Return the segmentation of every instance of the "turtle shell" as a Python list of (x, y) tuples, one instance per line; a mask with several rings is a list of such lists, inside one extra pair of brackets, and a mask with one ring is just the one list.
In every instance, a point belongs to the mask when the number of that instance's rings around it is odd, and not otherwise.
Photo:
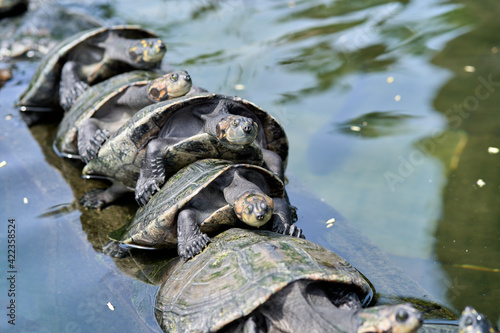
[(0, 0), (0, 18), (1, 18), (5, 16), (14, 15), (18, 14), (27, 10), (28, 2), (28, 0)]
[[(261, 167), (248, 164), (235, 164), (229, 161), (214, 159), (206, 159), (197, 161), (182, 169), (170, 178), (145, 206), (140, 208), (132, 220), (124, 227), (110, 234), (111, 239), (132, 247), (145, 247), (158, 248), (175, 247), (177, 243), (177, 225), (176, 221), (178, 212), (205, 188), (228, 171), (242, 168), (255, 170), (264, 176), (269, 187), (269, 196), (273, 198), (283, 198), (285, 194), (284, 183), (269, 171)], [(200, 228), (202, 232), (209, 233), (214, 232), (219, 229), (237, 224), (238, 220), (230, 204), (225, 203), (213, 210), (209, 204), (199, 208), (198, 215), (202, 221)]]
[(58, 128), (54, 145), (54, 149), (59, 156), (70, 158), (79, 158), (77, 143), (77, 135), (78, 129), (82, 122), (92, 117), (103, 107), (110, 101), (117, 99), (125, 91), (129, 88), (135, 86), (143, 86), (147, 84), (152, 80), (159, 77), (159, 73), (138, 70), (120, 74), (91, 87), (82, 94), (64, 116)]
[[(185, 108), (193, 108), (209, 104), (215, 107), (220, 99), (228, 99), (242, 106), (254, 115), (266, 143), (267, 149), (277, 153), (281, 158), (285, 167), (288, 155), (288, 141), (285, 131), (277, 121), (265, 111), (256, 105), (244, 99), (237, 97), (211, 93), (200, 93), (202, 94), (189, 95), (147, 106), (138, 112), (102, 145), (96, 158), (90, 161), (84, 169), (84, 175), (97, 175), (112, 178), (134, 189), (139, 174), (142, 161), (146, 151), (145, 147), (148, 141), (157, 135), (170, 117), (176, 112)], [(226, 148), (218, 147), (222, 145), (207, 137), (203, 140), (214, 145), (212, 158), (233, 159), (228, 156), (232, 153)], [(184, 147), (189, 146), (195, 151), (195, 145), (203, 145), (193, 137), (184, 140)], [(199, 148), (206, 152), (207, 147)], [(226, 156), (221, 156), (221, 152), (225, 152)], [(197, 139), (202, 138), (197, 135)], [(207, 159), (207, 154), (203, 155)]]
[[(37, 111), (36, 108), (50, 110), (58, 107), (58, 86), (60, 79), (62, 67), (73, 50), (85, 43), (89, 45), (95, 45), (100, 42), (105, 40), (112, 31), (122, 37), (134, 39), (157, 37), (156, 33), (138, 26), (120, 25), (121, 26), (103, 27), (84, 31), (68, 38), (57, 45), (47, 53), (40, 62), (30, 83), (27, 89), (21, 96), (16, 105), (21, 107), (22, 110)], [(30, 110), (30, 106), (35, 107)]]
[(345, 260), (336, 254), (312, 242), (300, 238), (290, 237), (267, 231), (232, 228), (213, 238), (209, 247), (187, 262), (178, 261), (169, 268), (156, 298), (155, 315), (164, 332), (215, 332), (232, 322), (249, 314), (275, 294), (293, 282), (299, 280), (309, 280), (342, 284), (352, 288), (365, 303), (369, 302), (373, 294), (370, 284), (360, 273)]

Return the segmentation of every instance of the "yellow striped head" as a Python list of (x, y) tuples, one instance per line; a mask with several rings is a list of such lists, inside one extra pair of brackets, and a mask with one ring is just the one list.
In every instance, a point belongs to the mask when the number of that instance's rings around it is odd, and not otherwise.
[(137, 68), (151, 68), (157, 66), (161, 61), (166, 52), (166, 46), (161, 39), (155, 38), (150, 38), (146, 39), (137, 40), (129, 49), (129, 54), (133, 63), (135, 63)]

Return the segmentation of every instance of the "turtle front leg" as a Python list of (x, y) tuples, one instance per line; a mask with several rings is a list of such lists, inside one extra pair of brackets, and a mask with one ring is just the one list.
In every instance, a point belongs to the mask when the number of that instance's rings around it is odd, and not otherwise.
[(286, 235), (292, 236), (300, 238), (305, 238), (305, 237), (301, 228), (299, 228), (293, 224), (292, 212), (292, 208), (286, 198), (273, 198), (274, 206), (274, 210), (273, 215), (271, 219), (272, 225), (272, 231)]
[(84, 194), (80, 200), (80, 204), (87, 209), (101, 209), (106, 206), (115, 201), (130, 191), (124, 186), (118, 183), (114, 183), (113, 185), (106, 189), (95, 189), (88, 192)]
[(206, 234), (202, 233), (196, 220), (196, 212), (192, 209), (188, 208), (180, 211), (177, 218), (178, 234), (178, 253), (184, 260), (188, 260), (201, 252), (206, 246), (211, 239)]
[(69, 110), (76, 100), (84, 91), (88, 89), (89, 85), (84, 81), (80, 77), (78, 70), (79, 65), (73, 61), (69, 61), (65, 63), (62, 69), (61, 76), (59, 91), (59, 98), (60, 104), (65, 112)]
[(78, 129), (78, 140), (77, 142), (79, 154), (84, 162), (87, 163), (96, 157), (102, 144), (108, 139), (110, 135), (109, 131), (105, 129), (101, 129), (98, 123), (95, 119), (90, 118), (82, 122), (82, 123)]
[(136, 200), (140, 206), (144, 206), (156, 192), (160, 190), (160, 186), (165, 182), (165, 170), (164, 161), (166, 154), (169, 145), (167, 139), (157, 138), (148, 143), (145, 156), (142, 162), (139, 179), (136, 184), (135, 196)]
[(280, 156), (276, 153), (270, 150), (266, 149), (262, 149), (263, 157), (267, 169), (274, 173), (280, 180), (284, 181), (284, 169), (283, 162)]
[(122, 259), (128, 257), (130, 254), (129, 250), (121, 246), (119, 242), (112, 240), (105, 244), (102, 249), (103, 254), (108, 255), (115, 258)]

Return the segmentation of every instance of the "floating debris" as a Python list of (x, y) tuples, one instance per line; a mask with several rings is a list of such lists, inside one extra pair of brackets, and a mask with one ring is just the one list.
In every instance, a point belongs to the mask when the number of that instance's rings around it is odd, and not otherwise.
[(475, 70), (476, 70), (474, 66), (471, 66), (469, 65), (464, 67), (464, 71), (471, 73), (475, 72)]
[(450, 167), (449, 165), (450, 170), (454, 170), (457, 169), (459, 164), (460, 158), (465, 147), (468, 141), (468, 137), (465, 135), (459, 135), (459, 140), (455, 148), (452, 156), (450, 162)]
[(356, 125), (352, 126), (349, 128), (353, 131), (358, 132), (362, 129), (358, 126), (354, 126)]
[(0, 85), (1, 87), (4, 83), (12, 78), (12, 70), (9, 68), (0, 68)]
[(1, 162), (0, 163), (0, 168), (5, 166), (7, 163), (5, 160)]
[(486, 185), (486, 184), (482, 179), (478, 179), (476, 183), (480, 188)]
[(498, 48), (496, 47), (492, 47), (491, 50), (492, 53), (494, 54), (498, 53)]
[(395, 101), (397, 102), (401, 100), (401, 95), (396, 95), (394, 98)]
[(390, 76), (386, 78), (386, 80), (388, 84), (390, 84), (394, 82), (394, 77)]
[(114, 307), (111, 302), (107, 302), (107, 304), (108, 308), (112, 311), (114, 311), (115, 308)]
[(326, 222), (327, 226), (325, 227), (329, 228), (332, 227), (336, 220), (334, 219), (336, 218), (332, 218), (327, 221)]
[(499, 151), (499, 148), (495, 147), (488, 147), (488, 153), (492, 154), (496, 154), (499, 153), (500, 149)]
[(453, 264), (453, 266), (461, 268), (474, 270), (490, 272), (496, 272), (496, 273), (500, 272), (500, 269), (496, 268), (488, 268), (486, 267), (469, 264)]
[(23, 200), (24, 204), (28, 204), (28, 198), (24, 197)]
[(236, 84), (235, 87), (236, 90), (243, 90), (245, 89), (245, 85), (241, 84)]
[(12, 119), (13, 115), (12, 117), (12, 114), (8, 114), (5, 116), (5, 120), (7, 120), (7, 121)]

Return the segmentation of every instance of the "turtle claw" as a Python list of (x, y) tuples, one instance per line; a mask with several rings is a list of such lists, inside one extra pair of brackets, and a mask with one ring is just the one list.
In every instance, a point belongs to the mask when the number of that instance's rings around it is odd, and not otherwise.
[(281, 234), (299, 238), (301, 238), (305, 239), (305, 237), (301, 228), (299, 228), (293, 224), (292, 224), (285, 223), (280, 225), (273, 230), (274, 231)]
[(115, 241), (110, 241), (103, 246), (102, 250), (103, 254), (116, 258), (120, 259), (125, 258), (130, 255), (130, 252), (125, 248), (119, 245), (121, 244)]
[(89, 87), (89, 85), (84, 82), (80, 81), (80, 82), (75, 83), (73, 87), (71, 89), (71, 93), (69, 98), (64, 101), (68, 104), (62, 106), (65, 111), (68, 111), (74, 103)]
[(101, 189), (95, 189), (88, 192), (83, 195), (79, 202), (84, 208), (89, 209), (97, 209), (99, 210), (105, 206), (106, 202), (103, 198), (103, 193), (104, 195), (105, 190)]
[(142, 206), (146, 205), (154, 194), (160, 190), (160, 185), (164, 184), (164, 178), (158, 178), (154, 177), (145, 179), (141, 176), (137, 182), (135, 194), (135, 198), (138, 204)]
[(186, 261), (189, 259), (202, 252), (207, 245), (210, 241), (210, 239), (205, 233), (200, 233), (184, 243), (178, 243), (178, 252), (181, 257)]
[(293, 224), (292, 225), (288, 225), (289, 227), (288, 231), (288, 235), (299, 238), (301, 238), (305, 239), (305, 237), (303, 233), (302, 229)]
[(110, 132), (106, 129), (98, 129), (95, 133), (94, 137), (91, 139), (89, 141), (81, 151), (80, 154), (84, 162), (87, 163), (96, 157), (102, 144), (109, 138)]
[(59, 101), (62, 108), (65, 112), (69, 110), (74, 103), (89, 87), (87, 83), (79, 79), (77, 73), (77, 65), (73, 62), (68, 62), (63, 68), (61, 72), (61, 85), (59, 91), (60, 96)]

